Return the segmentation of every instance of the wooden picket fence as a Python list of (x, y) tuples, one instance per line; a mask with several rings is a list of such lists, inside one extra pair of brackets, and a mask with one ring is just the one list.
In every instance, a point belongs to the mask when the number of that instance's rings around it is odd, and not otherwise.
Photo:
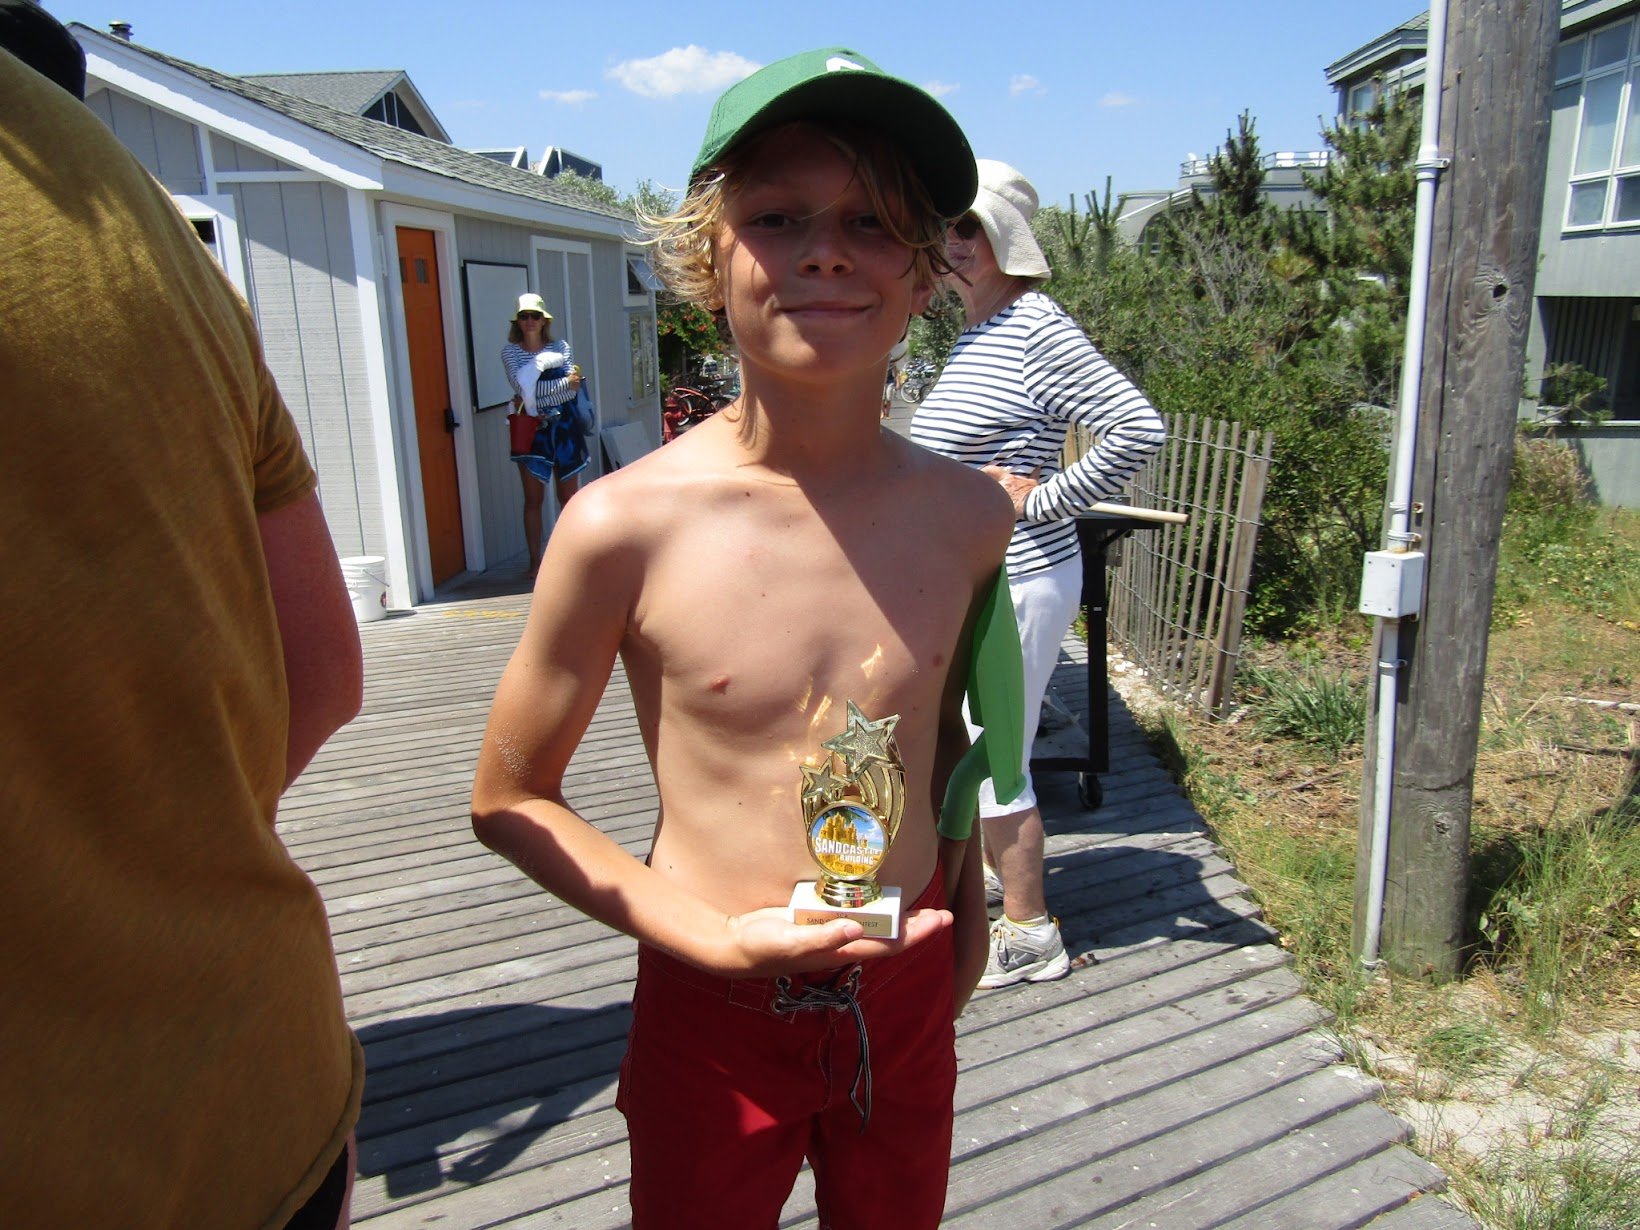
[[(1273, 434), (1244, 429), (1240, 424), (1198, 416), (1166, 415), (1168, 443), (1134, 479), (1129, 495), (1134, 506), (1185, 512), (1190, 521), (1134, 533), (1121, 543), (1109, 575), (1108, 631), (1127, 657), (1143, 668), (1158, 689), (1217, 716), (1227, 710), (1239, 652), (1254, 552), (1273, 451)], [(1090, 442), (1079, 434), (1067, 442), (1067, 461), (1081, 455)]]

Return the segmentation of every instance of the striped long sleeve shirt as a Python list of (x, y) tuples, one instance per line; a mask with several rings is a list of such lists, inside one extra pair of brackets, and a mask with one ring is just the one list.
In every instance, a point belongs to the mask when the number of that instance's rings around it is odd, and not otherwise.
[(542, 350), (533, 353), (517, 343), (507, 342), (502, 348), (501, 359), (514, 392), (523, 399), (523, 410), (533, 416), (571, 399), (575, 393), (569, 386), (568, 377), (573, 360), (569, 342), (561, 340), (547, 343)]
[[(960, 336), (938, 381), (914, 415), (911, 439), (934, 451), (978, 468), (994, 464), (1025, 477), (1041, 468), (1010, 542), (1006, 562), (1014, 578), (1042, 571), (1078, 553), (1073, 517), (1095, 503), (1117, 495), (1140, 466), (1161, 447), (1166, 435), (1162, 421), (1143, 394), (1102, 356), (1064, 310), (1045, 294), (1033, 290)], [(1083, 424), (1094, 437), (1095, 446), (1069, 470), (1061, 470), (1062, 445), (1072, 424)]]

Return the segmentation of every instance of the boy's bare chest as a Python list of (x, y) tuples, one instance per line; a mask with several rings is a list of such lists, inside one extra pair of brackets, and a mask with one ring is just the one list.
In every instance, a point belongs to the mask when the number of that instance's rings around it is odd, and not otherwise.
[(748, 507), (680, 526), (649, 575), (640, 606), (640, 631), (669, 693), (666, 705), (747, 733), (789, 734), (806, 723), (840, 721), (844, 700), (854, 700), (870, 714), (934, 712), (973, 592), (969, 566), (944, 536), (913, 520), (890, 523), (866, 510), (845, 510), (832, 516), (748, 502)]

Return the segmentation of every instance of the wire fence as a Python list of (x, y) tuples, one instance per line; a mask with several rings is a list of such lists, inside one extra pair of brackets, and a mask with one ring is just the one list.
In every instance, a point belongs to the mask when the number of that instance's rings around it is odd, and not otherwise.
[[(1227, 710), (1238, 659), (1254, 553), (1273, 451), (1273, 434), (1243, 429), (1240, 424), (1197, 416), (1166, 415), (1168, 442), (1135, 478), (1130, 490), (1135, 507), (1185, 512), (1190, 517), (1186, 525), (1168, 524), (1130, 536), (1121, 545), (1109, 578), (1109, 633), (1126, 655), (1144, 669), (1160, 690), (1217, 716)], [(1080, 434), (1067, 442), (1068, 461), (1082, 454), (1090, 442)]]

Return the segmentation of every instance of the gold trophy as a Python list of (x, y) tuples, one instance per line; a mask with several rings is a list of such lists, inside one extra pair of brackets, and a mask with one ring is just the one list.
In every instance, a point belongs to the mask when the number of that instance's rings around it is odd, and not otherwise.
[[(861, 922), (868, 937), (898, 939), (901, 913), (901, 889), (879, 886), (874, 877), (891, 849), (904, 812), (904, 769), (893, 733), (898, 714), (871, 722), (850, 699), (845, 732), (821, 744), (828, 754), (821, 766), (802, 765), (801, 800), (808, 848), (822, 874), (818, 880), (798, 883), (790, 903), (794, 923), (820, 924), (842, 916)], [(842, 777), (835, 773), (840, 757)]]

